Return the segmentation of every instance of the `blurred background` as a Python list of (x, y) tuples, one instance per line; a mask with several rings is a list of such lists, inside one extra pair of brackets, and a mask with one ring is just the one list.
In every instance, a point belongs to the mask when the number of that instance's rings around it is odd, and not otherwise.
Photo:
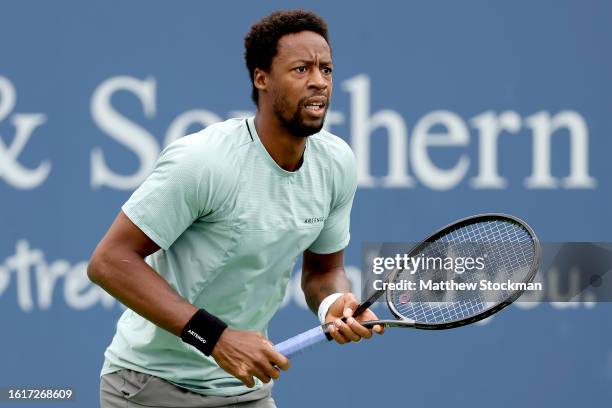
[[(126, 199), (151, 170), (161, 149), (171, 141), (228, 117), (252, 115), (251, 87), (243, 59), (243, 39), (251, 24), (275, 9), (302, 7), (316, 11), (328, 21), (335, 66), (333, 103), (325, 126), (351, 144), (358, 160), (359, 186), (352, 214), (352, 240), (345, 257), (350, 276), (359, 276), (362, 244), (379, 241), (416, 241), (457, 218), (481, 212), (507, 212), (527, 220), (543, 242), (582, 241), (611, 242), (612, 102), (612, 4), (602, 1), (502, 1), (428, 2), (289, 2), (1, 1), (0, 6), (0, 316), (0, 388), (66, 387), (75, 390), (76, 401), (44, 405), (90, 407), (98, 405), (99, 370), (122, 306), (86, 280), (86, 261)], [(292, 369), (275, 384), (274, 395), (279, 407), (355, 407), (399, 405), (421, 407), (604, 407), (612, 397), (612, 328), (610, 303), (533, 303), (514, 306), (480, 325), (442, 332), (392, 331), (374, 341), (344, 346), (330, 344), (294, 361)], [(305, 306), (296, 271), (283, 306), (269, 326), (270, 337), (275, 343), (317, 323)]]

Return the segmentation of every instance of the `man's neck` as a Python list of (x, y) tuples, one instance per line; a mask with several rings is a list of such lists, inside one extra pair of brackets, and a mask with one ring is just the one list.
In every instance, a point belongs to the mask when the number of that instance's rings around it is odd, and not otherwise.
[(269, 154), (280, 167), (288, 171), (295, 171), (301, 166), (307, 137), (298, 137), (291, 134), (283, 127), (274, 113), (268, 113), (258, 110), (255, 117), (255, 125), (258, 136)]

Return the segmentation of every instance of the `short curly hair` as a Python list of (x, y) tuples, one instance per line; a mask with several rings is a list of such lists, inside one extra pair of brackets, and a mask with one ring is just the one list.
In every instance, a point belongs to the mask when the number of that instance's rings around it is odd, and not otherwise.
[(254, 74), (256, 67), (265, 71), (270, 70), (273, 57), (277, 54), (277, 46), (279, 39), (285, 35), (305, 31), (311, 31), (320, 35), (329, 43), (327, 25), (323, 19), (315, 13), (300, 9), (298, 10), (277, 11), (263, 18), (252, 26), (244, 40), (246, 64), (252, 85), (252, 99), (258, 107), (259, 94), (258, 89), (254, 85)]

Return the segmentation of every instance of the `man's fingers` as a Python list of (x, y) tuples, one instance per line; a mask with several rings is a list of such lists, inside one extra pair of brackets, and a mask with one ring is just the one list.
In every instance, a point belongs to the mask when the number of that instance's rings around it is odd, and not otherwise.
[[(366, 310), (359, 316), (355, 319), (361, 322), (366, 321), (371, 321), (378, 320), (378, 318), (376, 314), (369, 309)], [(384, 332), (384, 326), (382, 325), (376, 325), (371, 329), (378, 334), (383, 334)]]
[(363, 326), (355, 319), (351, 317), (347, 319), (347, 323), (353, 332), (362, 337), (368, 339), (372, 337), (372, 332), (367, 328)]
[(343, 315), (346, 319), (352, 316), (354, 312), (358, 307), (358, 303), (355, 297), (352, 293), (349, 293), (344, 295), (344, 306)]
[(271, 367), (271, 369), (266, 371), (265, 373), (271, 378), (275, 380), (278, 380), (276, 379), (280, 378), (280, 370), (278, 367), (274, 366), (275, 367)]
[(343, 322), (339, 319), (337, 319), (334, 323), (336, 327), (347, 339), (351, 341), (358, 342), (361, 338), (359, 335), (354, 332), (353, 331), (350, 326)]
[(266, 383), (270, 382), (271, 378), (271, 377), (266, 374), (263, 370), (258, 367), (254, 367), (251, 371), (253, 375), (259, 379), (264, 383)]
[(249, 388), (250, 388), (254, 387), (255, 383), (255, 382), (252, 376), (248, 373), (244, 372), (241, 372), (235, 375), (240, 380)]
[[(333, 323), (329, 330), (330, 336), (339, 343), (343, 344), (349, 341), (357, 342), (364, 338), (368, 339), (372, 337), (373, 332), (359, 323), (359, 321), (376, 320), (376, 316), (369, 309), (356, 318), (352, 317), (359, 304), (353, 293), (345, 293), (337, 304), (338, 308), (335, 312), (338, 317), (328, 316), (328, 322)], [(383, 330), (381, 326), (377, 324), (375, 332), (382, 334)], [(342, 316), (337, 315), (342, 310)]]
[(344, 344), (349, 342), (349, 340), (341, 333), (339, 331), (335, 326), (331, 326), (329, 330), (329, 333), (336, 342), (340, 344)]
[(272, 365), (276, 366), (284, 371), (287, 371), (290, 367), (291, 364), (288, 358), (283, 355), (277, 351), (273, 348), (270, 350), (268, 350), (267, 355)]
[(269, 360), (267, 356), (263, 356), (265, 357), (261, 360), (255, 361), (255, 365), (258, 370), (267, 377), (268, 377), (267, 381), (266, 381), (257, 375), (263, 382), (268, 382), (270, 378), (277, 379), (280, 377), (280, 370), (276, 367), (275, 367), (274, 363)]

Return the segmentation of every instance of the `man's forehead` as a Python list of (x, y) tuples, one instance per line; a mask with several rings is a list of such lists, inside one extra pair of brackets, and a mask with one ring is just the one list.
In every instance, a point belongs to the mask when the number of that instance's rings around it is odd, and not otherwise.
[(297, 33), (287, 34), (280, 38), (277, 47), (277, 53), (276, 57), (280, 59), (288, 59), (295, 60), (299, 59), (306, 60), (327, 60), (331, 61), (331, 50), (326, 40), (320, 35), (314, 32), (308, 31), (304, 31)]

